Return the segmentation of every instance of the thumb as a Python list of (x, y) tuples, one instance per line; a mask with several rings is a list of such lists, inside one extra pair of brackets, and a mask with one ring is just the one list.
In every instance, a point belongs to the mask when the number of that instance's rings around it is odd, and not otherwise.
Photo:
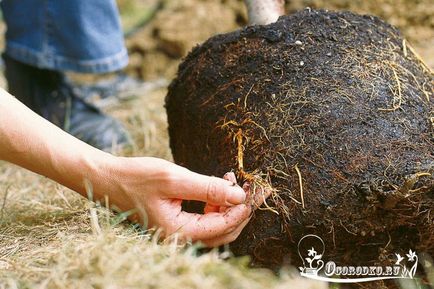
[(193, 200), (202, 201), (212, 205), (221, 206), (230, 206), (244, 203), (246, 199), (246, 194), (242, 188), (235, 183), (221, 178), (206, 176), (189, 171), (188, 175), (183, 178), (183, 181), (178, 184), (176, 189), (177, 195), (172, 197), (187, 200)]

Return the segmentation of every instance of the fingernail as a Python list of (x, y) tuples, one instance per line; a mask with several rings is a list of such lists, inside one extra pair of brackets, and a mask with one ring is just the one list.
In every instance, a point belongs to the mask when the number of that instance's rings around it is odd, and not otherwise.
[(229, 181), (235, 184), (236, 184), (237, 180), (236, 182), (236, 177), (234, 173), (232, 172), (227, 172), (223, 177), (224, 179)]
[(246, 194), (241, 187), (236, 186), (231, 190), (230, 197), (228, 200), (228, 202), (235, 205), (240, 204), (245, 202), (246, 198)]
[(250, 189), (250, 185), (247, 181), (245, 184), (244, 182), (242, 189), (243, 187), (243, 190), (247, 193), (249, 193)]

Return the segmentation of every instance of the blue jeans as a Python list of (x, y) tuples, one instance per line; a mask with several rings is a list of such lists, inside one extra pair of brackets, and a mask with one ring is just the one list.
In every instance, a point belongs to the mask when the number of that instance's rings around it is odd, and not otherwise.
[(0, 0), (0, 3), (7, 26), (6, 39), (6, 54), (16, 60), (36, 67), (60, 71), (71, 71), (91, 73), (104, 73), (119, 70), (128, 64), (128, 58), (124, 43), (117, 6), (115, 0)]

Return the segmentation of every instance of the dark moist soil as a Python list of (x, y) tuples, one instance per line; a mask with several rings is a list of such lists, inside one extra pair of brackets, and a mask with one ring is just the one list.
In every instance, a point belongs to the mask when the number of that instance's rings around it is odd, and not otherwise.
[(356, 15), (352, 13), (306, 10), (282, 18), (272, 25), (248, 27), (232, 33), (215, 36), (193, 50), (179, 67), (178, 76), (171, 84), (166, 100), (171, 148), (176, 162), (196, 172), (219, 176), (231, 170), (237, 173), (240, 184), (247, 179), (260, 187), (270, 185), (275, 191), (267, 201), (269, 208), (262, 206), (230, 248), (237, 255), (252, 255), (252, 265), (276, 269), (290, 262), (297, 266), (302, 264), (297, 252), (297, 243), (305, 234), (316, 234), (324, 240), (326, 246), (323, 260), (332, 260), (341, 265), (391, 265), (396, 261), (394, 253), (406, 254), (409, 249), (434, 255), (434, 135), (433, 74), (414, 54), (395, 28), (375, 17)]

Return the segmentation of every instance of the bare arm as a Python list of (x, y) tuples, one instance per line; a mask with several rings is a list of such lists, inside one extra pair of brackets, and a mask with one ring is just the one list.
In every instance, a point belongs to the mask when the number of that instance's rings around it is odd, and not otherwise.
[[(246, 192), (232, 182), (236, 180), (233, 175), (227, 175), (226, 180), (197, 174), (167, 161), (155, 158), (131, 158), (117, 157), (94, 148), (66, 133), (33, 112), (5, 91), (0, 88), (0, 159), (13, 163), (45, 176), (85, 196), (86, 194), (84, 183), (85, 179), (92, 182), (94, 197), (100, 199), (107, 195), (112, 203), (124, 211), (135, 208), (142, 212), (146, 212), (149, 226), (162, 228), (165, 236), (178, 232), (193, 240), (200, 240), (211, 246), (219, 245), (234, 240), (248, 222), (251, 212), (251, 207), (244, 204)], [(204, 201), (212, 207), (219, 206), (227, 209), (210, 212), (204, 215), (187, 213), (181, 210), (181, 201), (184, 199)]]
[(64, 132), (36, 114), (10, 95), (2, 89), (0, 91), (0, 159), (8, 161), (50, 178), (84, 195), (83, 179), (88, 178), (96, 179), (94, 175), (103, 166), (107, 166), (107, 162), (110, 158), (109, 154), (98, 150), (84, 143), (70, 135)]

